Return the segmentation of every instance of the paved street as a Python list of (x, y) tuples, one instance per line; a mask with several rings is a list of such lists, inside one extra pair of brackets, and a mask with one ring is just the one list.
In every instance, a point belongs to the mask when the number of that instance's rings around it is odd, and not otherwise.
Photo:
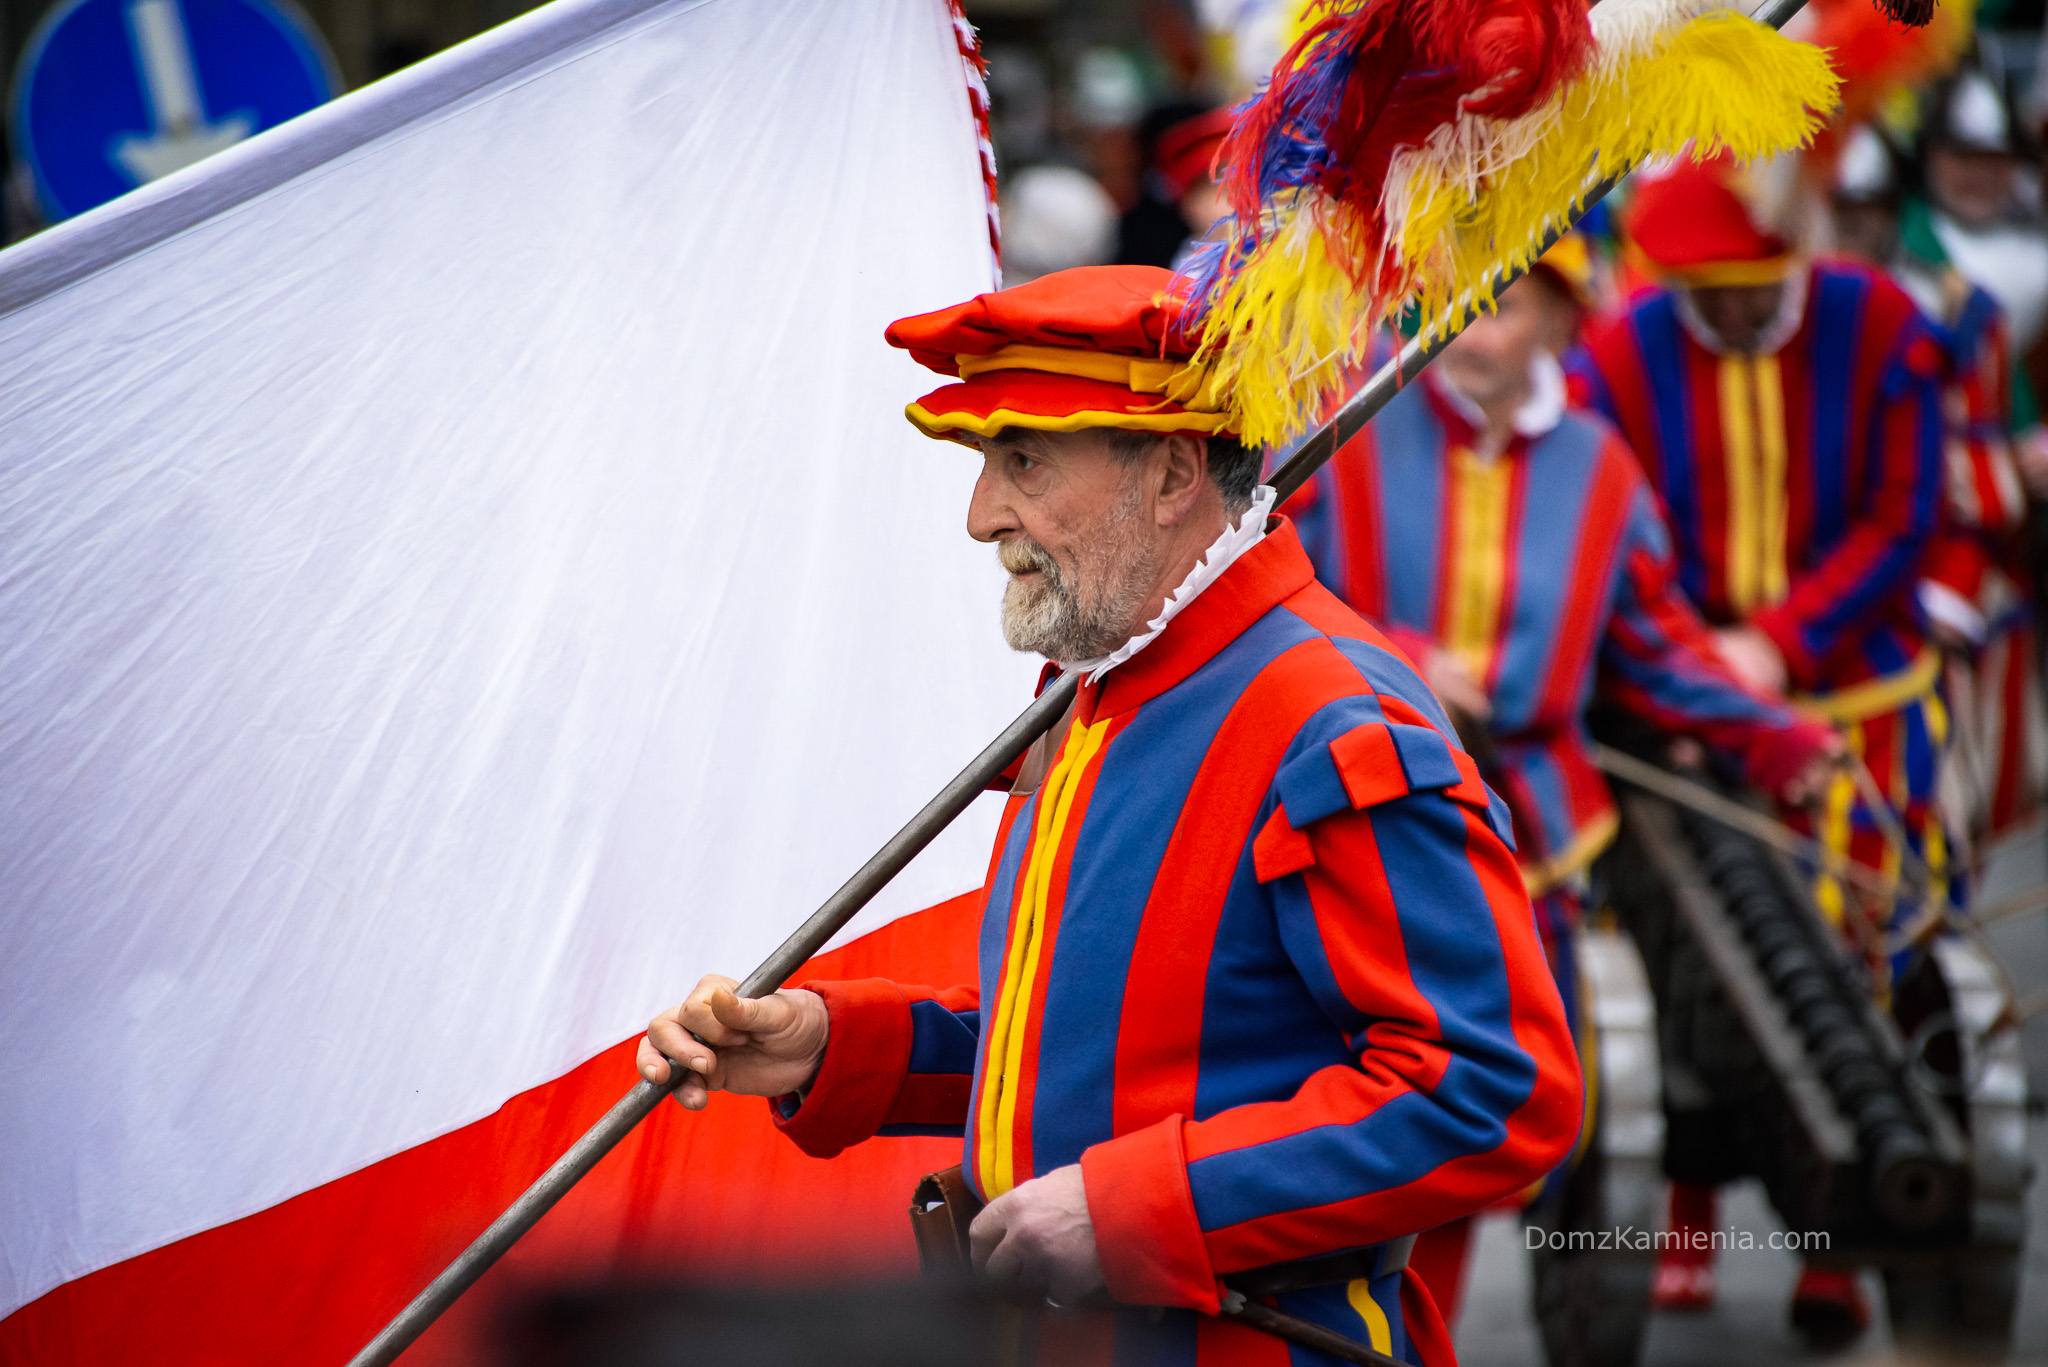
[[(1809, 1367), (1823, 1361), (1847, 1367), (1874, 1367), (1906, 1361), (1892, 1352), (1881, 1323), (1849, 1352), (1826, 1360), (1805, 1352), (1786, 1321), (1787, 1302), (1796, 1273), (1793, 1255), (1761, 1250), (1720, 1256), (1720, 1300), (1712, 1314), (1654, 1317), (1644, 1354), (1644, 1367)], [(1464, 1367), (1525, 1367), (1543, 1362), (1537, 1335), (1528, 1313), (1529, 1276), (1520, 1220), (1496, 1217), (1481, 1228), (1456, 1340)], [(2048, 1236), (2048, 1180), (2037, 1180), (2031, 1190), (2029, 1229), (2036, 1235), (2027, 1255), (2013, 1363), (2048, 1363)], [(2033, 916), (1995, 927), (1992, 938), (2022, 995), (2048, 986), (2048, 916)], [(2048, 879), (2048, 844), (2002, 858), (1982, 894), (1988, 900)], [(1782, 1228), (1754, 1182), (1730, 1190), (1724, 1202), (1724, 1223), (1759, 1233)], [(2032, 1096), (2048, 1098), (2048, 1012), (2030, 1022), (2025, 1038)], [(2048, 1117), (2037, 1112), (2029, 1143), (2036, 1172), (2048, 1175)], [(1874, 1306), (1882, 1306), (1878, 1278), (1866, 1273), (1866, 1288)]]

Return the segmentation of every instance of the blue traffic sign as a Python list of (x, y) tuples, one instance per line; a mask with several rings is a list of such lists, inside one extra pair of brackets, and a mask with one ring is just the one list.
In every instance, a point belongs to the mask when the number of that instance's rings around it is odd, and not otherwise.
[(48, 15), (31, 38), (16, 76), (11, 115), (14, 154), (30, 168), (43, 214), (52, 222), (82, 212), (331, 99), (340, 86), (334, 62), (318, 33), (297, 9), (278, 0), (65, 0)]

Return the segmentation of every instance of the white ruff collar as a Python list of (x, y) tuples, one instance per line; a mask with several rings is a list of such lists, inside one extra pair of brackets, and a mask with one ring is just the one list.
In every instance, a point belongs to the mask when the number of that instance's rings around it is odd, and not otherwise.
[(1061, 663), (1062, 671), (1085, 673), (1085, 682), (1097, 684), (1109, 670), (1133, 657), (1159, 636), (1174, 617), (1228, 569), (1230, 565), (1264, 538), (1268, 521), (1277, 496), (1273, 487), (1262, 485), (1254, 490), (1251, 507), (1206, 550), (1203, 557), (1167, 599), (1159, 616), (1147, 624), (1147, 631), (1130, 639), (1114, 653), (1088, 660)]

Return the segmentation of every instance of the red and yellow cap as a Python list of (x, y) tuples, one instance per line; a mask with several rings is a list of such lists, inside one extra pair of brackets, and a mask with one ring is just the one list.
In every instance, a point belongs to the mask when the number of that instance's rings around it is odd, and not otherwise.
[(1182, 331), (1184, 297), (1174, 290), (1174, 274), (1156, 266), (1082, 266), (1049, 274), (1010, 289), (982, 294), (962, 304), (899, 320), (886, 329), (886, 339), (938, 373), (960, 378), (907, 406), (906, 416), (929, 436), (968, 443), (1009, 426), (1063, 432), (1095, 427), (1198, 434), (1234, 433), (1239, 423), (1218, 397), (1207, 368), (1190, 363), (1199, 339)]
[(1685, 160), (1658, 174), (1641, 179), (1625, 222), (1631, 248), (1654, 274), (1672, 283), (1702, 287), (1768, 284), (1783, 280), (1790, 272), (1794, 254), (1785, 239), (1759, 225), (1738, 185), (1739, 171), (1732, 159), (1722, 157), (1701, 163)]

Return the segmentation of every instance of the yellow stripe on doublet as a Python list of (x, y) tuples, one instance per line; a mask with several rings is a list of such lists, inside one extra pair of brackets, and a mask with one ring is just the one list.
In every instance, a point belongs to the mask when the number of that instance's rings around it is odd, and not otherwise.
[(1506, 458), (1484, 461), (1468, 448), (1456, 447), (1450, 455), (1457, 536), (1456, 556), (1452, 566), (1446, 643), (1483, 688), (1488, 680), (1498, 633), (1507, 573), (1507, 528), (1513, 468)]
[(1756, 407), (1758, 444), (1761, 461), (1757, 491), (1760, 509), (1757, 550), (1760, 605), (1767, 606), (1783, 601), (1787, 594), (1788, 459), (1781, 374), (1776, 355), (1765, 355), (1753, 359), (1753, 390)]
[(1756, 441), (1749, 392), (1749, 371), (1744, 357), (1722, 356), (1717, 370), (1726, 494), (1724, 555), (1726, 590), (1731, 608), (1744, 615), (1757, 603), (1758, 587), (1755, 576), (1757, 558)]
[(1016, 903), (1019, 913), (1005, 957), (1003, 987), (993, 1011), (976, 1124), (977, 1172), (986, 1198), (991, 1199), (1014, 1188), (1014, 1130), (1017, 1090), (1011, 1085), (1021, 1066), (1025, 1026), (1040, 959), (1052, 873), (1081, 777), (1102, 746), (1109, 724), (1107, 720), (1092, 725), (1071, 728), (1061, 755), (1039, 789), (1031, 848), (1021, 877)]
[[(1813, 887), (1816, 902), (1828, 924), (1839, 931), (1844, 926), (1847, 909), (1844, 888), (1836, 870), (1846, 864), (1851, 842), (1851, 819), (1857, 796), (1856, 783), (1847, 771), (1838, 769), (1831, 778), (1824, 799), (1820, 836), (1831, 861), (1828, 866), (1816, 872)], [(1861, 727), (1851, 723), (1842, 738), (1850, 755), (1860, 755), (1862, 748)]]
[(1348, 1301), (1363, 1322), (1367, 1332), (1370, 1347), (1381, 1354), (1392, 1354), (1391, 1328), (1387, 1315), (1370, 1294), (1370, 1282), (1365, 1279), (1355, 1279), (1348, 1283), (1346, 1289)]
[(1717, 371), (1727, 493), (1725, 556), (1729, 605), (1743, 615), (1781, 600), (1787, 594), (1787, 451), (1781, 377), (1776, 357), (1723, 356)]

